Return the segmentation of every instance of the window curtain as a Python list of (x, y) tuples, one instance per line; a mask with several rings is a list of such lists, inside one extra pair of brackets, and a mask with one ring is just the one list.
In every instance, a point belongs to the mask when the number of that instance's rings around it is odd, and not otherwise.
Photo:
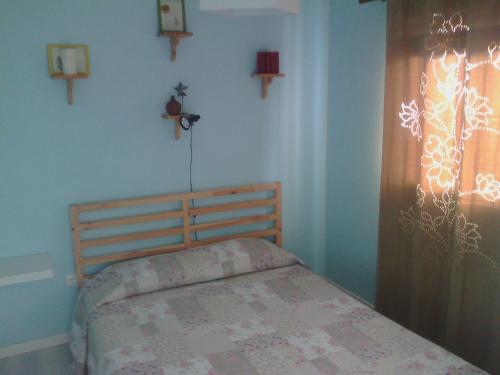
[(388, 35), (385, 97), (378, 270), (376, 306), (377, 310), (408, 328), (433, 341), (489, 372), (500, 374), (500, 0), (388, 0)]

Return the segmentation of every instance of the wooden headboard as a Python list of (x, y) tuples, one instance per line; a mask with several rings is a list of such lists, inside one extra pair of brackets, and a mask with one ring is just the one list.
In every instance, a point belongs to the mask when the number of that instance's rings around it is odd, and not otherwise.
[[(149, 197), (109, 201), (87, 204), (78, 204), (70, 206), (71, 223), (77, 281), (79, 285), (83, 279), (91, 275), (85, 270), (89, 267), (112, 263), (118, 261), (178, 251), (191, 247), (229, 239), (244, 237), (274, 237), (277, 245), (281, 247), (281, 184), (277, 182), (194, 192), (179, 193)], [(81, 221), (81, 215), (129, 208), (158, 206), (159, 210), (166, 203), (180, 203), (180, 209), (157, 211), (153, 213), (115, 216), (111, 218)], [(173, 243), (127, 251), (114, 251), (108, 254), (86, 255), (89, 250), (116, 244), (123, 244), (146, 240), (164, 238), (176, 236), (178, 240)], [(246, 210), (274, 206), (274, 212), (265, 214), (249, 215), (206, 221), (193, 225), (191, 217), (222, 213), (233, 213)], [(274, 223), (272, 228), (238, 232), (232, 234), (209, 236), (205, 232), (203, 239), (195, 240), (192, 234), (265, 222)], [(154, 222), (160, 223), (177, 219), (180, 225), (166, 228), (128, 232), (122, 232), (128, 226)], [(220, 201), (220, 197), (241, 196), (259, 192), (272, 193), (272, 197), (263, 199), (234, 200), (229, 203), (210, 204), (210, 201)], [(93, 237), (87, 237), (93, 231), (110, 229), (120, 227), (121, 233), (117, 235)], [(190, 206), (192, 201), (204, 201), (203, 205)]]

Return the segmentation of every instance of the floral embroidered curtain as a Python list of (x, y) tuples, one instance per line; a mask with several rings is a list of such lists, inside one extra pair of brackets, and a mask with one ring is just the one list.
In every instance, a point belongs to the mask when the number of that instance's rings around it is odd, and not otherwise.
[(376, 307), (380, 312), (492, 373), (500, 373), (500, 64), (500, 0), (388, 0), (388, 33), (381, 196), (378, 277)]

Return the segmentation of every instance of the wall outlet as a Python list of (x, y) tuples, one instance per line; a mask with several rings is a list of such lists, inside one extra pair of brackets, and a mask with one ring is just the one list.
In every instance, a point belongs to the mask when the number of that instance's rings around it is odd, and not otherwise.
[(66, 284), (67, 287), (72, 287), (76, 286), (76, 278), (75, 274), (69, 274), (65, 276)]

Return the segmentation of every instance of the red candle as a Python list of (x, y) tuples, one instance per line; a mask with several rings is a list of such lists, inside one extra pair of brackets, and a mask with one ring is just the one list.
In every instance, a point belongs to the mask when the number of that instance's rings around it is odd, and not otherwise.
[(270, 52), (271, 57), (270, 72), (275, 74), (279, 73), (280, 70), (279, 65), (279, 52), (275, 51), (274, 52)]
[(257, 69), (256, 71), (258, 74), (267, 73), (267, 52), (261, 51), (259, 52), (257, 52)]

